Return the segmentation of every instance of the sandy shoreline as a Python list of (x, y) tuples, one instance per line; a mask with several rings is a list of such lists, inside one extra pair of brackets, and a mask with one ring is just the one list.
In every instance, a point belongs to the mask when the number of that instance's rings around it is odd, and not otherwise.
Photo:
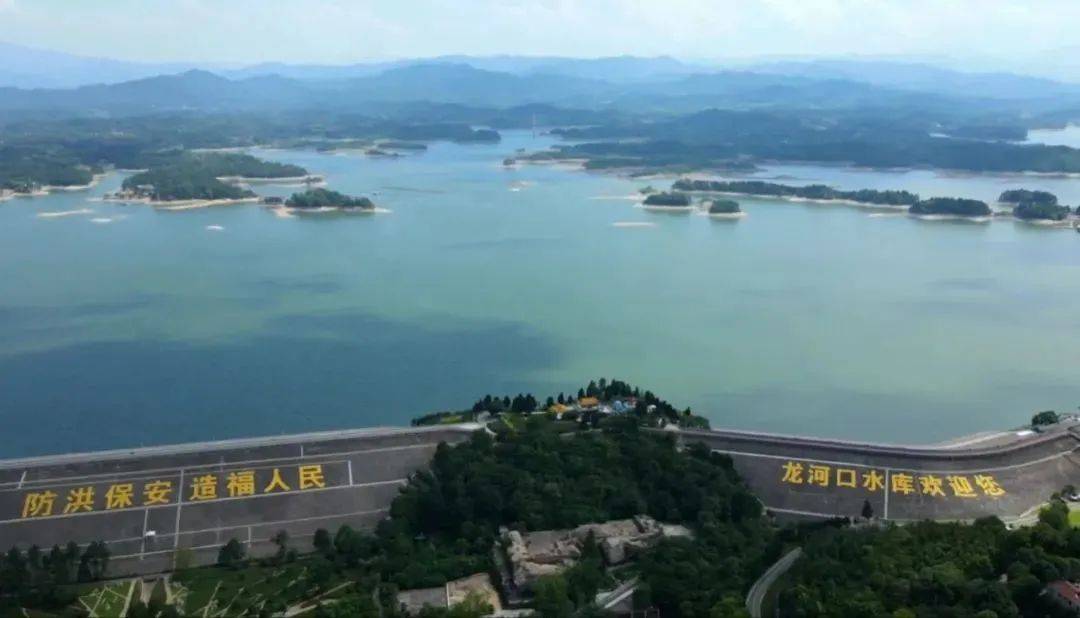
[(105, 198), (99, 200), (105, 202), (129, 204), (142, 204), (151, 206), (159, 210), (178, 211), (212, 207), (217, 206), (225, 206), (246, 203), (258, 203), (259, 197), (231, 199), (205, 200), (179, 200), (167, 201), (153, 200), (149, 198)]
[(59, 191), (63, 192), (72, 191), (79, 191), (91, 189), (101, 182), (107, 175), (107, 173), (103, 173), (93, 175), (90, 183), (83, 185), (70, 185), (66, 186), (46, 185), (42, 186), (41, 190), (47, 193), (54, 191)]
[(310, 174), (301, 176), (269, 178), (259, 177), (229, 176), (225, 176), (217, 177), (217, 180), (231, 184), (250, 184), (273, 185), (279, 184), (284, 185), (325, 183), (325, 177), (317, 174)]
[(913, 214), (909, 212), (909, 206), (880, 204), (841, 199), (817, 199), (792, 196), (776, 196), (730, 192), (708, 191), (692, 191), (684, 191), (684, 193), (700, 195), (713, 195), (756, 200), (773, 200), (816, 205), (831, 205), (848, 206), (867, 210), (890, 211), (892, 212), (874, 213), (869, 216), (878, 216), (894, 214), (898, 216), (907, 216), (925, 221), (966, 221), (976, 223), (987, 223), (1000, 219), (1031, 224), (1039, 227), (1069, 229), (1074, 229), (1080, 222), (1072, 217), (1062, 221), (1020, 219), (1010, 212), (996, 211), (989, 215), (976, 217), (945, 214)]
[(91, 189), (100, 183), (108, 174), (102, 173), (93, 175), (90, 183), (82, 185), (43, 185), (31, 192), (18, 192), (10, 191), (0, 194), (0, 202), (6, 201), (17, 198), (24, 198), (41, 197), (49, 195), (56, 192), (71, 192), (82, 191)]
[(636, 206), (652, 212), (688, 213), (698, 209), (698, 207), (694, 205), (682, 206), (671, 206), (649, 205), (642, 203), (640, 203)]
[(795, 196), (778, 196), (744, 193), (734, 192), (690, 190), (681, 192), (690, 194), (703, 195), (712, 195), (730, 197), (737, 197), (745, 199), (768, 200), (778, 200), (796, 203), (848, 206), (865, 209), (907, 211), (909, 206), (901, 205), (880, 204), (843, 199), (824, 199), (806, 198)]
[(41, 218), (57, 218), (80, 215), (93, 214), (94, 210), (87, 208), (77, 209), (65, 211), (52, 211), (40, 212), (36, 214), (36, 217)]
[(373, 208), (352, 208), (327, 206), (315, 208), (294, 208), (282, 205), (278, 205), (267, 208), (277, 216), (283, 218), (291, 218), (304, 215), (347, 214), (357, 214), (364, 215), (385, 214), (392, 213), (389, 209), (377, 207)]

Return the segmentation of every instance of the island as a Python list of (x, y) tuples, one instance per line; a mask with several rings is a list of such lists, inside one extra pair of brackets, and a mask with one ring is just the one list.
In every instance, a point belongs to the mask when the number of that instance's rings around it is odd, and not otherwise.
[(1016, 218), (1024, 220), (1047, 221), (1063, 221), (1067, 219), (1072, 211), (1069, 207), (1055, 204), (1031, 202), (1023, 202), (1016, 205), (1012, 213)]
[(402, 154), (377, 147), (371, 147), (364, 150), (364, 154), (369, 157), (392, 158), (396, 158), (402, 156)]
[(787, 198), (795, 198), (819, 201), (844, 201), (870, 205), (895, 207), (913, 205), (919, 201), (919, 195), (903, 190), (878, 190), (864, 189), (853, 191), (842, 191), (825, 185), (817, 184), (802, 186), (793, 186), (754, 180), (742, 181), (722, 181), (691, 179), (679, 179), (673, 185), (673, 190), (693, 192), (709, 192)]
[(121, 191), (107, 195), (105, 199), (115, 201), (141, 201), (151, 203), (187, 202), (214, 203), (256, 200), (256, 193), (238, 184), (244, 180), (271, 180), (304, 179), (309, 177), (306, 170), (299, 166), (262, 160), (247, 154), (229, 153), (181, 152), (162, 158), (159, 163), (124, 180)]
[(1002, 203), (1017, 204), (1025, 204), (1058, 205), (1058, 199), (1056, 195), (1045, 191), (1023, 189), (1005, 190), (1000, 194), (998, 201)]
[(980, 200), (963, 198), (935, 197), (926, 200), (922, 200), (911, 206), (909, 212), (914, 215), (938, 215), (967, 218), (980, 218), (992, 216), (992, 211), (986, 203)]
[(295, 193), (284, 202), (284, 207), (298, 211), (310, 212), (341, 211), (350, 212), (355, 211), (372, 212), (376, 209), (374, 204), (368, 197), (351, 197), (336, 191), (320, 188), (316, 188), (299, 193)]
[(733, 200), (727, 199), (719, 199), (710, 201), (707, 211), (709, 215), (718, 216), (735, 216), (744, 214), (741, 209), (739, 203)]
[(691, 205), (690, 197), (685, 193), (673, 192), (663, 192), (661, 193), (653, 193), (646, 196), (643, 203), (646, 207), (675, 208), (689, 208)]
[(1006, 190), (999, 196), (998, 201), (1005, 204), (1013, 204), (1012, 215), (1019, 219), (1036, 222), (1058, 222), (1067, 220), (1072, 212), (1070, 207), (1059, 204), (1057, 196), (1052, 193), (1044, 191), (1023, 189)]
[[(586, 168), (615, 167), (655, 171), (678, 170), (711, 172), (734, 165), (750, 166), (767, 162), (834, 164), (882, 169), (923, 167), (980, 172), (1080, 173), (1080, 150), (1069, 147), (971, 139), (973, 135), (994, 134), (974, 127), (944, 126), (956, 122), (940, 116), (937, 123), (923, 117), (902, 119), (885, 107), (848, 115), (823, 110), (769, 111), (762, 109), (704, 109), (687, 113), (629, 119), (610, 112), (587, 126), (571, 127), (550, 131), (568, 142), (549, 149), (553, 157), (588, 161)], [(1018, 135), (1019, 121), (1007, 134)]]

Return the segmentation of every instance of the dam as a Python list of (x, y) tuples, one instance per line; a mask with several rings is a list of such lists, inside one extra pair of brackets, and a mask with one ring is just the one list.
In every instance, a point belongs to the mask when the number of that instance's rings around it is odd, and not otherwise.
[[(222, 544), (235, 537), (254, 556), (268, 555), (276, 549), (270, 539), (282, 529), (302, 547), (320, 527), (332, 531), (344, 524), (368, 529), (387, 516), (391, 502), (412, 473), (427, 466), (439, 443), (457, 444), (484, 427), (475, 423), (429, 427), (359, 429), (0, 461), (0, 548), (106, 541), (113, 555), (109, 568), (114, 575), (158, 573), (178, 566), (213, 563)], [(876, 517), (896, 521), (927, 519), (968, 520), (992, 514), (1008, 521), (1030, 516), (1034, 509), (1068, 484), (1080, 484), (1080, 423), (1072, 417), (1041, 432), (1012, 431), (939, 446), (897, 446), (728, 430), (672, 430), (682, 445), (700, 443), (732, 458), (735, 467), (770, 512), (779, 517), (854, 517), (869, 501)]]

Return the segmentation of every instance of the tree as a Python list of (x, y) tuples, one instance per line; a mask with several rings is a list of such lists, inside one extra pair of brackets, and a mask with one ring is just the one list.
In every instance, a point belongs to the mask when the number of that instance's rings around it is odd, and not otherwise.
[(271, 540), (277, 547), (274, 559), (276, 563), (281, 564), (285, 562), (288, 551), (289, 551), (288, 544), (289, 537), (287, 531), (281, 530), (273, 536)]
[(865, 500), (861, 510), (861, 515), (863, 519), (868, 520), (872, 519), (874, 515), (874, 510), (869, 500)]
[(313, 539), (313, 547), (319, 552), (327, 556), (331, 554), (333, 550), (333, 543), (329, 533), (326, 529), (320, 528), (315, 531)]
[(238, 568), (243, 562), (246, 556), (246, 552), (244, 546), (234, 538), (223, 545), (219, 551), (217, 563), (220, 566), (232, 568)]
[(715, 605), (710, 609), (709, 618), (749, 618), (749, 612), (746, 610), (744, 600), (735, 595), (726, 595)]
[(1048, 410), (1047, 411), (1037, 412), (1032, 418), (1031, 423), (1033, 427), (1055, 424), (1061, 420), (1059, 416), (1054, 410)]
[(561, 575), (547, 575), (539, 578), (535, 585), (535, 598), (534, 605), (536, 609), (543, 618), (570, 618), (573, 614), (573, 605), (568, 595), (567, 582)]

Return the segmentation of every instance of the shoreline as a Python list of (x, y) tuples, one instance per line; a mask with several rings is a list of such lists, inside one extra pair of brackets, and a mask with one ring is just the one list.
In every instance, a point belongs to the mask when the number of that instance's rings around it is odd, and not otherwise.
[(103, 202), (126, 204), (141, 204), (151, 206), (159, 210), (177, 211), (211, 207), (232, 205), (246, 203), (258, 203), (259, 197), (238, 198), (234, 199), (198, 200), (153, 200), (149, 198), (115, 198), (103, 197), (99, 200)]
[(977, 223), (990, 223), (996, 220), (1009, 220), (1044, 228), (1075, 229), (1080, 223), (1080, 219), (1071, 216), (1062, 221), (1039, 219), (1021, 219), (1010, 212), (994, 211), (984, 216), (970, 216), (947, 214), (913, 214), (909, 212), (910, 206), (899, 205), (879, 204), (842, 199), (826, 199), (804, 198), (796, 196), (779, 196), (730, 192), (689, 190), (681, 192), (694, 195), (710, 195), (732, 197), (754, 200), (772, 200), (815, 205), (830, 205), (845, 206), (867, 210), (887, 211), (926, 221), (967, 221)]
[(108, 172), (98, 174), (94, 174), (90, 182), (83, 185), (42, 185), (33, 191), (29, 192), (23, 192), (11, 191), (0, 194), (0, 202), (6, 201), (17, 198), (25, 198), (42, 197), (50, 195), (54, 193), (74, 192), (88, 190), (93, 188), (99, 184), (108, 174)]
[(216, 179), (220, 181), (231, 184), (258, 184), (262, 185), (285, 184), (290, 184), (325, 183), (325, 176), (317, 174), (309, 174), (303, 176), (281, 177), (256, 177), (234, 176), (221, 176)]
[(379, 207), (371, 208), (343, 207), (337, 206), (326, 206), (315, 208), (297, 208), (280, 205), (267, 205), (266, 208), (280, 218), (294, 218), (298, 216), (311, 215), (342, 214), (352, 215), (355, 214), (364, 215), (387, 214), (392, 212), (391, 210)]

